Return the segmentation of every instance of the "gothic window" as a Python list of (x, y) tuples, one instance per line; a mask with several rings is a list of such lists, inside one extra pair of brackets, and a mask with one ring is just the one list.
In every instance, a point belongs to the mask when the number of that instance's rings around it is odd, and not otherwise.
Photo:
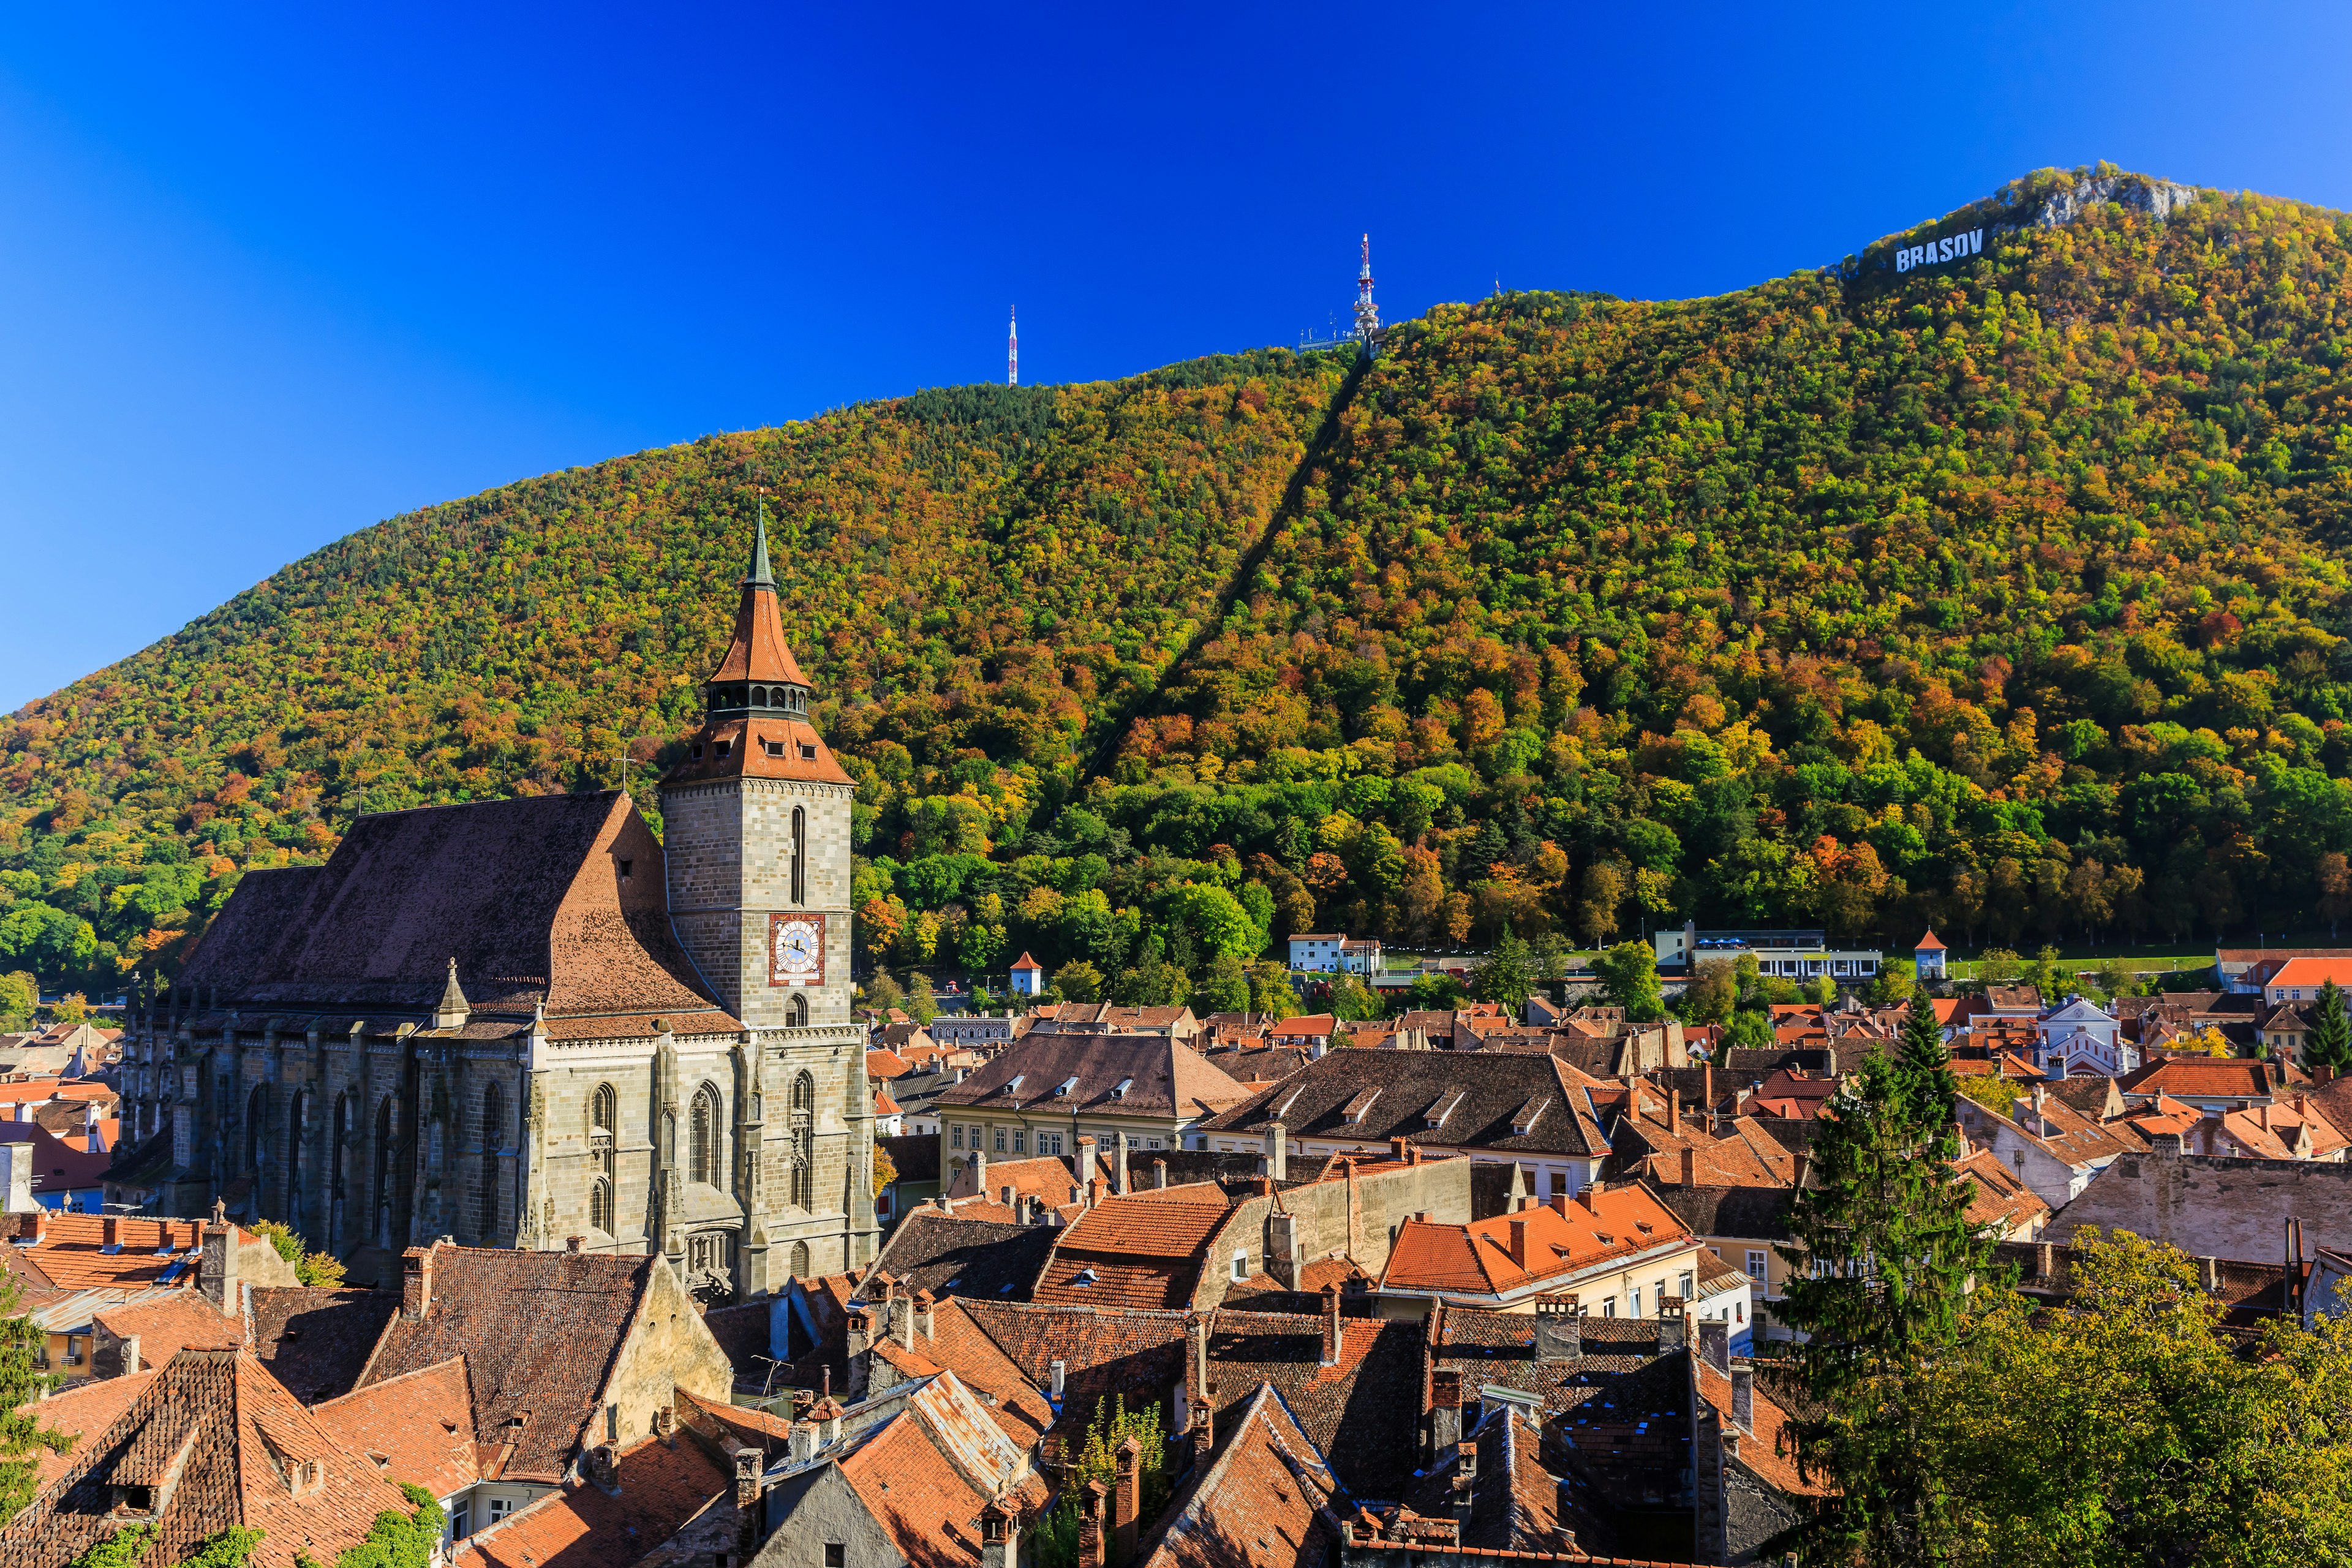
[(339, 1204), (345, 1195), (345, 1145), (351, 1132), (350, 1094), (338, 1094), (333, 1116), (331, 1163), (331, 1197)]
[(299, 1220), (301, 1191), (301, 1142), (304, 1135), (309, 1096), (306, 1091), (297, 1090), (290, 1104), (286, 1148), (285, 1180), (286, 1205), (289, 1223)]
[(589, 1218), (592, 1228), (609, 1235), (614, 1231), (612, 1184), (599, 1177), (591, 1183), (589, 1195)]
[(496, 1245), (499, 1220), (499, 1152), (504, 1141), (503, 1091), (500, 1085), (493, 1082), (485, 1089), (482, 1107), (478, 1236), (484, 1245)]
[(593, 1093), (590, 1103), (589, 1131), (593, 1141), (600, 1133), (608, 1142), (614, 1135), (617, 1121), (617, 1098), (614, 1086), (609, 1083), (601, 1083)]
[(791, 901), (796, 906), (806, 902), (806, 816), (803, 808), (795, 805), (792, 815), (790, 852), (791, 856)]
[(813, 1208), (813, 1141), (814, 1089), (813, 1078), (805, 1071), (795, 1076), (791, 1089), (789, 1123), (791, 1153), (791, 1202), (804, 1210)]
[(799, 1027), (807, 1026), (807, 1001), (803, 994), (794, 994), (787, 1004), (786, 1026)]
[(245, 1168), (249, 1171), (260, 1171), (268, 1146), (268, 1130), (267, 1124), (269, 1106), (268, 1084), (256, 1085), (249, 1097), (247, 1110), (247, 1145)]
[(720, 1110), (715, 1090), (706, 1084), (696, 1095), (691, 1110), (688, 1131), (688, 1180), (717, 1185), (720, 1181), (719, 1131)]
[(808, 1277), (811, 1260), (810, 1251), (805, 1242), (795, 1242), (791, 1252), (790, 1270), (793, 1278), (802, 1279)]
[(391, 1159), (394, 1128), (394, 1103), (392, 1096), (386, 1095), (380, 1103), (375, 1130), (373, 1194), (374, 1214), (379, 1221), (388, 1215), (392, 1194), (390, 1188)]

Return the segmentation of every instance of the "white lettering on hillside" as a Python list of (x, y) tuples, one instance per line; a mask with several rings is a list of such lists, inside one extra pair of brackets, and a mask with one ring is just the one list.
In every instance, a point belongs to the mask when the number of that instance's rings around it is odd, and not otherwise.
[(1899, 249), (1896, 254), (1895, 268), (1898, 272), (1906, 272), (1918, 268), (1962, 258), (1980, 254), (1984, 230), (1980, 228)]

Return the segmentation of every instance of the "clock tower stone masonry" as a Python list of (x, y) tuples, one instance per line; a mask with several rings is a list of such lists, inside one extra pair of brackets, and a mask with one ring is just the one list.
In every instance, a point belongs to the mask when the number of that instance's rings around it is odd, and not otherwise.
[(734, 1016), (754, 1029), (851, 1026), (851, 828), (854, 786), (808, 719), (813, 691), (784, 639), (761, 521), (751, 570), (743, 580), (733, 639), (718, 669), (705, 681), (706, 720), (690, 742), (689, 756), (660, 782), (670, 910), (674, 929), (708, 982)]

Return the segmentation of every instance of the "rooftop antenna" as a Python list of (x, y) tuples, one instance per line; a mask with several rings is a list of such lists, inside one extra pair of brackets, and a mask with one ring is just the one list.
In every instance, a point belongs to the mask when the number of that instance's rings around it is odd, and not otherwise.
[(1012, 308), (1008, 336), (1008, 354), (1007, 386), (1016, 386), (1018, 383), (1017, 306)]
[(1368, 343), (1379, 333), (1380, 324), (1378, 310), (1373, 299), (1374, 282), (1369, 258), (1369, 233), (1362, 236), (1361, 264), (1359, 276), (1359, 293), (1354, 308), (1357, 336)]

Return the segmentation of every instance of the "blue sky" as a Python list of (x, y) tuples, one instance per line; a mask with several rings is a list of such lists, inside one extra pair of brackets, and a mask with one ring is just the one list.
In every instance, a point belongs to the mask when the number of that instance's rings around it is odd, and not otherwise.
[(1381, 300), (1391, 317), (1506, 287), (1586, 288), (1650, 298), (1714, 293), (1834, 258), (2037, 166), (2090, 162), (2352, 207), (2352, 119), (2341, 107), (2352, 7), (2263, 5), (1628, 6), (1079, 6), (994, 13), (916, 2), (891, 7), (409, 7), (385, 21), (343, 7), (10, 7), (0, 37), (0, 711), (142, 647), (317, 545), (403, 510), (530, 474), (926, 386), (1001, 377), (1006, 306), (1020, 304), (1025, 381), (1108, 378), (1204, 353), (1292, 341), (1349, 304), (1358, 233), (1371, 230)]

